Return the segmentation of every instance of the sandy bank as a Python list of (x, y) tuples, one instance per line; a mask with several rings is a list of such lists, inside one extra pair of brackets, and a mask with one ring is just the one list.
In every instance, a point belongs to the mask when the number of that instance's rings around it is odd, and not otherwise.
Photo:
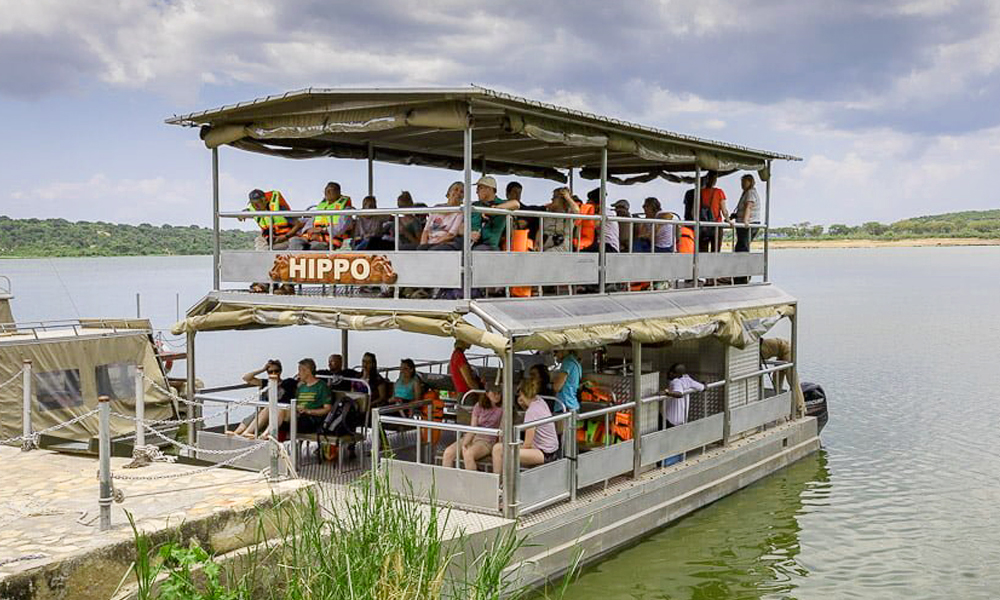
[(833, 240), (771, 240), (769, 244), (772, 249), (797, 248), (867, 248), (890, 247), (919, 247), (942, 246), (995, 246), (1000, 245), (1000, 239), (956, 238), (916, 238), (912, 239), (886, 240), (853, 239)]

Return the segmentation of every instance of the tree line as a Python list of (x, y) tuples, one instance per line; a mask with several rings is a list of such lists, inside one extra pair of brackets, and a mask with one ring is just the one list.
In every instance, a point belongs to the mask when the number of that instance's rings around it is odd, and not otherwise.
[(988, 210), (986, 211), (967, 211), (909, 218), (887, 224), (873, 221), (854, 226), (843, 224), (832, 224), (828, 226), (806, 222), (799, 223), (786, 227), (776, 227), (771, 230), (772, 237), (793, 239), (840, 238), (881, 238), (890, 239), (924, 237), (987, 238), (1000, 238), (1000, 210)]
[[(212, 230), (194, 225), (185, 226), (141, 224), (133, 225), (83, 221), (73, 222), (62, 219), (15, 219), (0, 215), (0, 257), (70, 257), (148, 255), (203, 255), (212, 253)], [(221, 235), (221, 247), (228, 250), (253, 248), (254, 231), (224, 230)]]

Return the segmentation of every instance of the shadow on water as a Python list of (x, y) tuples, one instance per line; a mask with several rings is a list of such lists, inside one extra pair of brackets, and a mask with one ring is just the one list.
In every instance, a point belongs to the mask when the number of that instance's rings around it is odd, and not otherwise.
[(828, 501), (831, 486), (826, 454), (822, 451), (698, 511), (658, 531), (638, 544), (627, 548), (586, 569), (567, 591), (566, 597), (574, 600), (735, 599), (773, 597), (793, 597), (797, 579), (807, 576), (809, 571), (797, 558), (800, 552), (800, 518)]

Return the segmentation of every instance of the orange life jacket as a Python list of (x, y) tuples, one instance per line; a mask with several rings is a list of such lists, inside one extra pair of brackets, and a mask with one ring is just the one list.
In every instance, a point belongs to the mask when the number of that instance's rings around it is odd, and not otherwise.
[[(524, 252), (533, 250), (534, 244), (530, 238), (528, 229), (520, 229), (512, 231), (511, 238), (512, 251), (517, 252)], [(528, 286), (511, 287), (511, 295), (517, 297), (530, 297), (532, 294), (532, 288)]]
[[(574, 237), (573, 242), (574, 247), (583, 250), (593, 245), (596, 235), (596, 220), (576, 220), (576, 225), (579, 229), (579, 238)], [(594, 204), (584, 203), (579, 205), (580, 209), (580, 214), (591, 215), (595, 215), (595, 209)]]
[(631, 440), (633, 436), (632, 425), (632, 410), (615, 412), (615, 420), (612, 428), (616, 436), (623, 441)]
[(686, 226), (682, 226), (680, 229), (680, 235), (677, 244), (677, 251), (680, 253), (694, 253), (695, 245), (695, 237), (693, 228)]
[[(444, 419), (444, 402), (437, 390), (429, 389), (423, 393), (423, 400), (430, 400), (431, 404), (425, 406), (425, 418), (430, 421), (442, 422)], [(440, 440), (441, 430), (434, 430), (424, 429), (421, 433), (422, 441), (436, 444)]]
[[(262, 235), (267, 236), (269, 232), (276, 236), (284, 235), (292, 230), (292, 225), (286, 218), (279, 216), (263, 216), (253, 218), (261, 229)], [(287, 205), (280, 191), (273, 190), (264, 193), (264, 198), (266, 205), (265, 210), (269, 212), (279, 212), (283, 203)], [(258, 211), (251, 202), (247, 208), (250, 212)]]

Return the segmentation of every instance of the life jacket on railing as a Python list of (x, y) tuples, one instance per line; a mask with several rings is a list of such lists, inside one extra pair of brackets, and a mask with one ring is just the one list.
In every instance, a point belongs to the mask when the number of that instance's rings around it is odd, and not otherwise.
[(577, 443), (589, 446), (604, 445), (606, 432), (603, 419), (591, 419), (579, 425), (576, 434)]
[[(258, 216), (253, 218), (260, 228), (262, 236), (267, 237), (270, 233), (276, 236), (284, 235), (291, 231), (292, 226), (287, 218), (279, 216)], [(266, 212), (277, 212), (281, 210), (283, 205), (287, 208), (287, 203), (284, 199), (280, 191), (273, 190), (264, 193), (264, 198), (267, 206)], [(249, 203), (246, 208), (247, 211), (254, 212), (258, 212), (252, 203)]]
[(612, 429), (614, 433), (620, 440), (625, 441), (631, 440), (633, 436), (632, 425), (632, 421), (633, 415), (631, 410), (626, 410), (615, 413), (614, 425)]
[[(534, 244), (529, 235), (529, 230), (526, 229), (512, 230), (511, 239), (512, 251), (517, 252), (525, 252), (533, 250)], [(515, 297), (530, 297), (532, 294), (532, 288), (528, 286), (511, 287), (511, 295)]]
[[(431, 403), (424, 407), (425, 413), (425, 418), (430, 421), (444, 422), (444, 408), (445, 404), (438, 391), (434, 389), (426, 389), (421, 399), (431, 401)], [(424, 443), (430, 442), (435, 444), (439, 441), (441, 434), (440, 430), (434, 430), (424, 429), (421, 433), (421, 438)]]
[(597, 385), (591, 381), (587, 380), (580, 385), (578, 399), (582, 402), (611, 403), (614, 399), (610, 391)]
[[(337, 215), (331, 216), (321, 215), (314, 217), (312, 230), (302, 236), (311, 242), (320, 242), (329, 244), (335, 249), (340, 248), (349, 235), (344, 234), (335, 236), (331, 244), (329, 230), (336, 227), (342, 218), (349, 218), (343, 215)], [(315, 210), (343, 210), (347, 208), (352, 208), (351, 197), (342, 194), (337, 200), (329, 201), (323, 200), (315, 206)]]
[[(580, 250), (584, 250), (593, 245), (596, 237), (596, 220), (585, 220), (581, 219), (574, 222), (579, 231), (579, 236), (574, 236), (573, 243), (574, 248)], [(595, 215), (595, 209), (594, 204), (584, 203), (578, 205), (580, 209), (580, 214), (587, 215)]]
[(694, 253), (695, 249), (695, 233), (693, 228), (686, 226), (682, 226), (680, 229), (680, 235), (677, 244), (677, 253)]

